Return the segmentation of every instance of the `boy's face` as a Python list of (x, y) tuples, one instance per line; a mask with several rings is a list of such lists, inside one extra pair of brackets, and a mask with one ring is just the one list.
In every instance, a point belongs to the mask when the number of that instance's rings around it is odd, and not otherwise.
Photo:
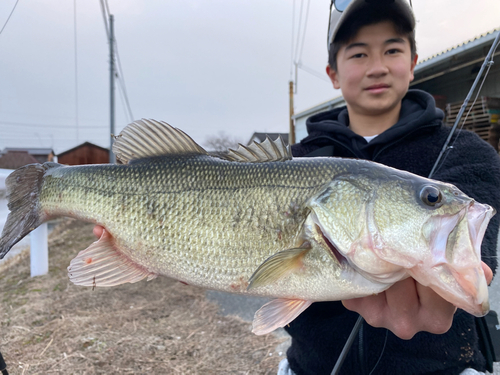
[(327, 72), (335, 88), (341, 90), (350, 114), (356, 114), (366, 116), (379, 116), (395, 111), (399, 114), (402, 99), (408, 90), (409, 84), (414, 78), (414, 70), (418, 56), (412, 59), (408, 38), (399, 36), (391, 22), (384, 22), (362, 27), (354, 37), (344, 46), (339, 50), (337, 57), (337, 72), (327, 66)]

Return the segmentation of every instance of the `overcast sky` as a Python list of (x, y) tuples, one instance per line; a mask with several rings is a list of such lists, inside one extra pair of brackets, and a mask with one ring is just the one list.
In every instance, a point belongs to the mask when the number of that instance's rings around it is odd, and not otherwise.
[[(288, 84), (291, 69), (293, 0), (109, 0), (110, 11), (115, 17), (115, 34), (132, 111), (135, 119), (144, 117), (162, 120), (182, 129), (202, 145), (208, 136), (223, 131), (246, 142), (254, 131), (288, 132)], [(52, 147), (59, 153), (87, 140), (105, 147), (109, 145), (109, 67), (108, 46), (99, 0), (76, 0), (77, 50), (77, 74), (75, 78), (74, 0), (20, 0), (0, 39), (0, 147)], [(413, 0), (417, 21), (417, 40), (420, 59), (425, 58), (500, 26), (500, 0), (457, 1), (453, 0)], [(329, 13), (329, 0), (310, 0), (310, 5), (301, 63), (308, 68), (323, 74), (327, 60), (326, 37)], [(300, 111), (337, 96), (330, 83), (299, 69), (295, 111)], [(117, 90), (116, 123), (117, 133), (129, 122)], [(16, 0), (0, 0), (0, 27), (1, 29)], [(296, 31), (301, 0), (295, 0)], [(308, 0), (304, 0), (302, 21), (304, 22)]]

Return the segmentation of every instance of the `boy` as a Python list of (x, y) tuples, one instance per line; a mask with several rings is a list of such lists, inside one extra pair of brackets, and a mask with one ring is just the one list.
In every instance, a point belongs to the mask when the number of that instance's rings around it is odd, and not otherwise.
[[(347, 106), (312, 116), (307, 122), (308, 137), (292, 147), (294, 155), (299, 157), (326, 156), (351, 157), (371, 160), (427, 177), (450, 131), (442, 125), (443, 114), (429, 94), (416, 90), (408, 90), (417, 60), (414, 32), (415, 20), (410, 4), (403, 0), (386, 1), (348, 0), (335, 2), (336, 9), (332, 13), (329, 34), (329, 64), (326, 69), (335, 89), (341, 89)], [(473, 317), (450, 304), (432, 291), (410, 278), (397, 283), (380, 295), (339, 302), (314, 303), (286, 328), (293, 340), (287, 354), (289, 364), (284, 361), (280, 366), (281, 373), (312, 374), (330, 374), (346, 340), (359, 314), (366, 319), (341, 369), (343, 374), (458, 374), (466, 370), (468, 374), (485, 371), (485, 360), (478, 348), (478, 341)], [(433, 178), (452, 183), (480, 202), (489, 204), (500, 211), (500, 161), (494, 149), (470, 132), (458, 131), (453, 138), (455, 142)], [(496, 266), (496, 249), (499, 219), (497, 214), (491, 221), (482, 245), (483, 267), (489, 283)]]

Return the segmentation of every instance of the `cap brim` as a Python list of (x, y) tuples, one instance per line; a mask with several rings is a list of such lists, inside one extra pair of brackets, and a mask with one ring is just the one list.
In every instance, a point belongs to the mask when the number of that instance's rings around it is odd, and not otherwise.
[[(335, 39), (339, 30), (345, 21), (361, 9), (366, 6), (372, 5), (365, 0), (352, 0), (343, 12), (339, 12), (334, 6), (330, 16), (330, 25), (328, 41), (328, 50), (331, 44)], [(414, 29), (416, 23), (415, 18), (411, 4), (408, 0), (394, 0), (393, 4), (398, 7), (402, 14), (410, 23), (412, 29)]]

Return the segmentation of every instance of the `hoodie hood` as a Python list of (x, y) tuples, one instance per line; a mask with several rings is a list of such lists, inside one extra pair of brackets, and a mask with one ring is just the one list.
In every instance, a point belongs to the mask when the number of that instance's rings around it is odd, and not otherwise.
[(434, 98), (429, 94), (420, 90), (409, 90), (403, 99), (398, 122), (382, 133), (369, 143), (361, 136), (349, 129), (349, 119), (347, 107), (341, 107), (314, 115), (308, 118), (306, 123), (309, 136), (300, 142), (304, 145), (313, 142), (320, 144), (323, 139), (325, 143), (341, 146), (351, 151), (352, 156), (372, 160), (379, 149), (399, 140), (414, 132), (430, 128), (440, 128), (444, 115), (442, 110), (436, 108)]

